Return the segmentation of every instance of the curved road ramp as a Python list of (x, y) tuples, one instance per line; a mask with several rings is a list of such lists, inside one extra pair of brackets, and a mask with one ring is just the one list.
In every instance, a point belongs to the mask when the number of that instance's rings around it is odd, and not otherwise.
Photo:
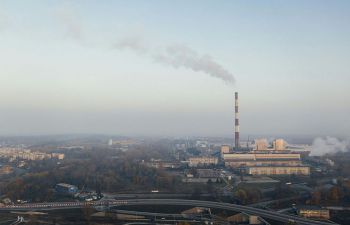
[(256, 208), (249, 206), (245, 206), (241, 205), (218, 202), (206, 201), (192, 200), (174, 199), (132, 199), (128, 200), (114, 200), (90, 202), (62, 202), (40, 203), (34, 203), (13, 205), (9, 205), (1, 206), (0, 209), (2, 211), (7, 211), (48, 210), (64, 209), (81, 208), (89, 206), (94, 207), (106, 207), (106, 208), (119, 206), (138, 205), (168, 205), (191, 206), (213, 208), (238, 212), (259, 216), (263, 218), (266, 218), (281, 222), (302, 225), (335, 225), (335, 223), (331, 223), (323, 221), (316, 221), (296, 216), (288, 215), (279, 213), (274, 211), (270, 211)]

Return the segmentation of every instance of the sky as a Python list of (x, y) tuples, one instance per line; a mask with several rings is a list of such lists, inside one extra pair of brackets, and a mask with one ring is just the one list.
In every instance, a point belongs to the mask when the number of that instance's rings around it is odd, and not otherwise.
[(152, 0), (138, 1), (83, 0), (79, 1), (39, 1), (1, 0), (0, 8), (0, 135), (70, 134), (81, 133), (158, 136), (232, 136), (234, 119), (234, 92), (239, 91), (241, 136), (256, 135), (282, 135), (349, 136), (350, 130), (350, 65), (350, 1), (210, 1), (202, 0), (156, 1)]

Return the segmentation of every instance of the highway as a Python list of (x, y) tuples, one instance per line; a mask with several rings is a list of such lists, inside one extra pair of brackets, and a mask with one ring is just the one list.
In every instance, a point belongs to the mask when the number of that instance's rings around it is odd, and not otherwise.
[(300, 217), (282, 214), (277, 212), (264, 210), (247, 206), (226, 203), (206, 201), (191, 200), (169, 199), (133, 199), (129, 200), (127, 205), (181, 205), (203, 207), (214, 208), (233, 211), (239, 212), (243, 212), (250, 215), (255, 215), (286, 223), (291, 222), (295, 222), (299, 225), (334, 225), (334, 223), (325, 222), (319, 221), (315, 221), (307, 219)]
[(25, 218), (18, 216), (16, 221), (12, 223), (10, 224), (12, 225), (16, 225), (26, 221), (23, 219)]
[(171, 221), (169, 222), (178, 221), (192, 221), (190, 222), (197, 221), (197, 222), (204, 221), (211, 221), (216, 219), (216, 217), (215, 216), (211, 218), (211, 215), (203, 216), (194, 215), (188, 214), (177, 214), (163, 213), (143, 212), (137, 211), (121, 210), (117, 209), (119, 210), (113, 210), (112, 212), (120, 214), (134, 215), (139, 216), (144, 216), (154, 218), (158, 218), (158, 220), (163, 221)]
[(173, 205), (205, 207), (209, 208), (213, 208), (232, 211), (245, 213), (251, 215), (255, 215), (259, 216), (263, 218), (267, 218), (284, 223), (293, 222), (299, 225), (334, 225), (334, 223), (319, 221), (310, 220), (305, 218), (289, 215), (283, 214), (273, 211), (269, 211), (248, 206), (239, 205), (219, 202), (205, 201), (194, 200), (172, 199), (130, 199), (128, 200), (106, 200), (94, 202), (63, 202), (41, 203), (33, 203), (14, 205), (7, 205), (0, 207), (0, 211), (13, 211), (36, 210), (44, 210), (67, 209), (78, 208), (103, 206), (110, 207), (138, 205), (138, 206), (147, 205)]
[[(177, 194), (171, 193), (145, 193), (125, 194), (124, 193), (118, 194), (109, 194), (104, 193), (104, 195), (103, 199), (109, 200), (110, 199), (129, 199), (136, 198), (140, 199), (140, 198), (144, 199), (148, 198), (152, 199), (167, 198), (167, 199), (172, 198), (177, 198), (175, 199), (184, 198), (189, 198), (193, 196), (193, 194), (183, 194), (175, 193)], [(213, 195), (214, 194), (202, 193), (198, 196), (203, 197), (212, 197)]]
[(160, 213), (142, 212), (137, 211), (121, 210), (116, 210), (112, 212), (116, 213), (132, 215), (148, 216), (155, 217), (167, 217), (180, 218), (184, 218), (184, 215), (180, 214), (174, 214), (164, 213)]

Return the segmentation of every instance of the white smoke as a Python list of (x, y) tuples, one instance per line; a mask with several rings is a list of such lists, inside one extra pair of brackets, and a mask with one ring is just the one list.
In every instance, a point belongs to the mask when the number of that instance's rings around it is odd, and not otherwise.
[(323, 155), (328, 153), (332, 154), (332, 153), (349, 151), (350, 147), (350, 139), (340, 140), (334, 137), (330, 137), (328, 136), (324, 138), (319, 137), (314, 140), (312, 145), (311, 154), (312, 155)]
[(83, 39), (83, 30), (81, 21), (78, 14), (74, 8), (71, 4), (65, 3), (67, 4), (62, 5), (62, 7), (58, 8), (57, 12), (57, 16), (60, 21), (62, 24), (65, 30), (65, 35), (69, 37), (74, 39), (81, 40)]
[(113, 47), (117, 48), (118, 49), (129, 49), (135, 51), (139, 53), (148, 53), (149, 49), (142, 38), (137, 36), (129, 36), (131, 37), (126, 37), (119, 40)]
[(202, 55), (198, 53), (194, 50), (185, 45), (178, 44), (176, 45), (170, 45), (164, 48), (159, 47), (157, 48), (151, 48), (147, 46), (141, 38), (135, 37), (130, 37), (119, 40), (114, 46), (115, 48), (122, 49), (128, 49), (133, 51), (137, 53), (141, 53), (153, 59), (157, 62), (177, 68), (183, 68), (190, 69), (197, 72), (202, 72), (207, 74), (215, 78), (221, 79), (227, 84), (233, 84), (235, 81), (233, 74), (228, 71), (221, 65), (215, 61), (214, 61), (212, 57), (208, 55)]
[(188, 69), (192, 69), (193, 71), (206, 73), (215, 78), (219, 78), (228, 84), (234, 84), (235, 80), (232, 74), (222, 66), (218, 63), (213, 60), (211, 56), (207, 55), (200, 55), (194, 50), (184, 45), (173, 45), (167, 47), (164, 52), (154, 55), (154, 58), (158, 61), (165, 64), (173, 66), (175, 68), (183, 67)]
[(5, 29), (5, 28), (8, 24), (9, 21), (8, 16), (5, 12), (5, 11), (0, 4), (0, 31), (4, 29)]
[[(222, 80), (227, 84), (234, 84), (235, 80), (233, 74), (226, 69), (212, 58), (211, 56), (199, 54), (199, 53), (185, 45), (169, 45), (165, 47), (161, 47), (153, 48), (147, 44), (145, 42), (141, 35), (130, 36), (122, 38), (113, 45), (113, 48), (118, 49), (129, 49), (139, 54), (150, 58), (157, 62), (177, 68), (183, 68), (190, 69), (197, 72), (201, 72)], [(64, 27), (66, 35), (81, 42), (85, 38), (81, 21), (78, 14), (72, 4), (71, 2), (70, 4), (66, 4), (59, 8), (57, 15)]]

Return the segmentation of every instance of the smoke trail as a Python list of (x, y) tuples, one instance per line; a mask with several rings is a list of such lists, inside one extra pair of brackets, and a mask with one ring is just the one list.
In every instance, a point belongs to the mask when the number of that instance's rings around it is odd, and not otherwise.
[(135, 37), (128, 37), (121, 40), (114, 45), (114, 48), (121, 49), (128, 49), (133, 51), (137, 53), (141, 53), (153, 59), (157, 62), (177, 68), (183, 67), (198, 72), (202, 72), (207, 74), (215, 78), (221, 79), (227, 84), (234, 84), (235, 80), (233, 75), (221, 65), (213, 60), (211, 56), (207, 55), (201, 55), (194, 50), (184, 45), (171, 45), (164, 48), (157, 48), (157, 50), (150, 48), (145, 44), (141, 38)]
[[(205, 73), (215, 78), (221, 79), (227, 84), (234, 84), (235, 80), (233, 74), (231, 73), (218, 63), (209, 55), (201, 55), (194, 50), (184, 45), (170, 45), (164, 48), (150, 48), (141, 37), (136, 35), (134, 36), (121, 38), (117, 43), (113, 45), (113, 48), (120, 49), (128, 49), (153, 59), (157, 62), (177, 68), (181, 67), (193, 70), (193, 71)], [(64, 27), (68, 36), (81, 42), (84, 36), (81, 22), (76, 11), (71, 4), (66, 4), (58, 10), (58, 16)]]
[(0, 4), (0, 31), (4, 29), (5, 29), (6, 26), (8, 22), (8, 17), (5, 12), (1, 6)]
[(81, 40), (83, 39), (83, 31), (82, 24), (76, 11), (71, 4), (65, 4), (57, 10), (57, 15), (60, 21), (63, 25), (65, 30), (65, 34), (69, 37), (74, 39)]
[(194, 50), (184, 45), (173, 45), (167, 47), (164, 52), (154, 55), (154, 59), (155, 59), (159, 62), (169, 65), (173, 66), (175, 68), (183, 67), (188, 69), (192, 69), (193, 71), (206, 73), (215, 78), (219, 78), (228, 84), (233, 84), (235, 81), (233, 76), (230, 72), (225, 69), (218, 63), (213, 60), (211, 56), (207, 55), (200, 55)]
[(135, 51), (139, 53), (148, 53), (149, 49), (148, 50), (147, 46), (142, 38), (134, 36), (135, 37), (126, 37), (117, 42), (114, 46), (114, 48), (121, 49), (129, 49)]
[(323, 155), (329, 153), (344, 152), (349, 150), (350, 148), (350, 141), (349, 139), (345, 140), (340, 140), (334, 137), (330, 137), (328, 136), (325, 138), (317, 138), (313, 141), (311, 154), (314, 155)]

